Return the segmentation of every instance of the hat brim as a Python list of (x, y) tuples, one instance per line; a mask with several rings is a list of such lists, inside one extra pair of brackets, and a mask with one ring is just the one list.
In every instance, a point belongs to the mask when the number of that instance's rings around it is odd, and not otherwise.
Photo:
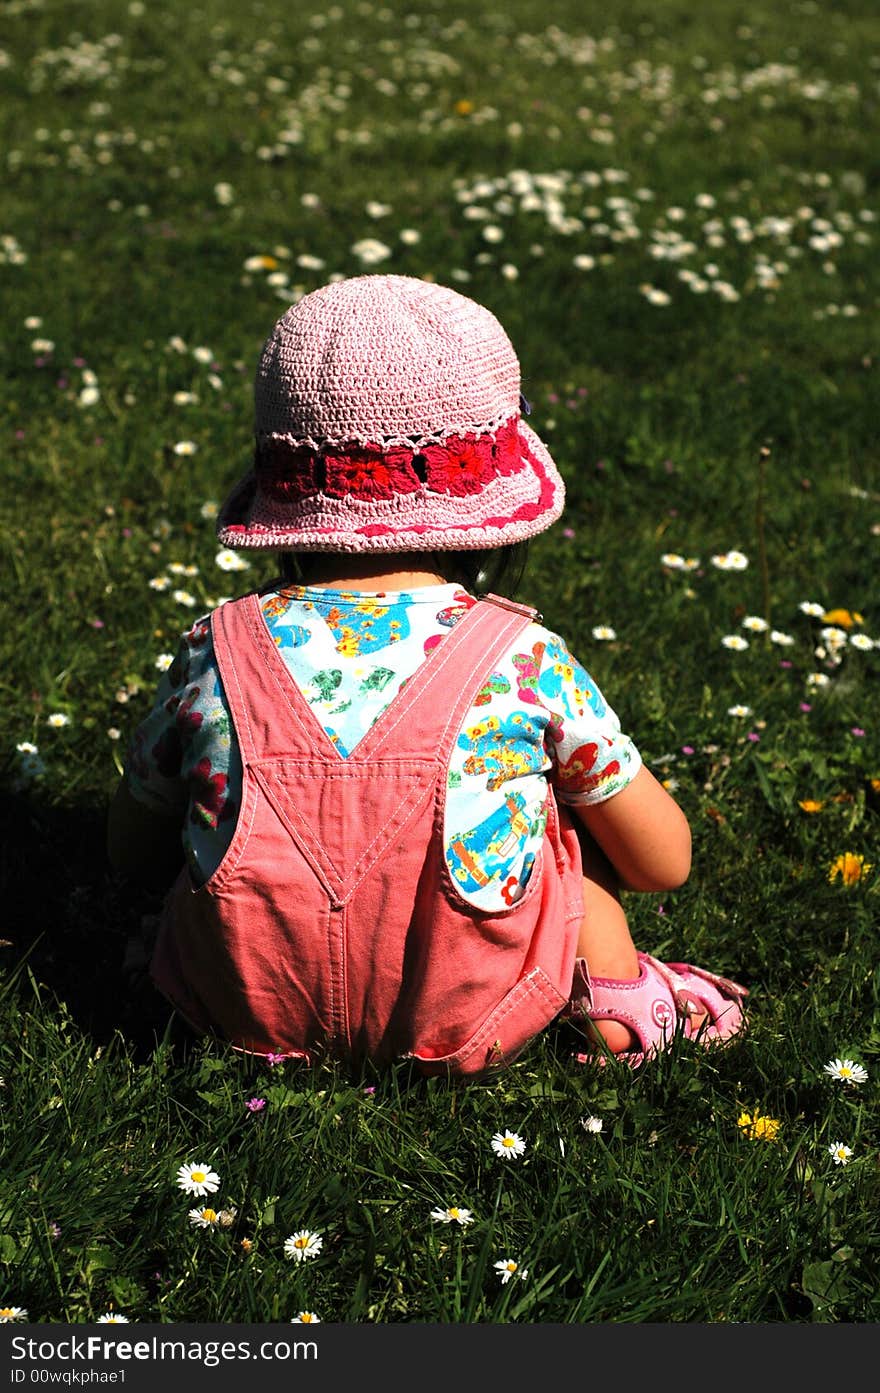
[(464, 550), (503, 546), (526, 539), (548, 528), (563, 512), (566, 486), (547, 448), (536, 432), (520, 419), (517, 426), (521, 469), (495, 477), (476, 492), (455, 496), (430, 490), (427, 486), (386, 499), (339, 498), (321, 492), (282, 501), (263, 494), (253, 469), (235, 486), (220, 509), (217, 522), (217, 537), (226, 548), (338, 552)]

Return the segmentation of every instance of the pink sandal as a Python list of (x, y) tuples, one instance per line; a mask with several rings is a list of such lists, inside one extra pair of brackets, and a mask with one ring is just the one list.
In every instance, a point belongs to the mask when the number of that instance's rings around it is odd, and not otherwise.
[[(692, 965), (681, 963), (665, 964), (647, 954), (639, 952), (640, 976), (633, 980), (591, 978), (584, 958), (576, 959), (571, 999), (562, 1016), (575, 1026), (580, 1021), (616, 1021), (627, 1026), (638, 1039), (642, 1050), (625, 1052), (615, 1055), (634, 1067), (667, 1047), (676, 1034), (708, 1044), (725, 1042), (741, 1032), (746, 1022), (742, 1002), (748, 994), (747, 989), (732, 981)], [(698, 1027), (693, 1024), (694, 1016), (707, 1018)], [(579, 1061), (584, 1062), (592, 1056), (578, 1054)]]

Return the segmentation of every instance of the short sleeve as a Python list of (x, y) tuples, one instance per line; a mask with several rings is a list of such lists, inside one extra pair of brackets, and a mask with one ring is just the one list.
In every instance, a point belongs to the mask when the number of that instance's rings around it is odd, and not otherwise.
[(133, 733), (128, 747), (124, 776), (133, 797), (159, 813), (184, 816), (189, 798), (189, 787), (184, 768), (187, 748), (205, 719), (200, 707), (211, 700), (216, 682), (210, 627), (206, 619), (200, 619), (181, 638), (174, 659), (159, 681), (152, 708)]
[(557, 634), (545, 630), (537, 680), (538, 694), (550, 717), (545, 737), (545, 746), (552, 762), (550, 778), (560, 801), (570, 805), (588, 805), (604, 801), (625, 788), (635, 777), (642, 765), (641, 756), (632, 739), (622, 731), (620, 721), (595, 682)]

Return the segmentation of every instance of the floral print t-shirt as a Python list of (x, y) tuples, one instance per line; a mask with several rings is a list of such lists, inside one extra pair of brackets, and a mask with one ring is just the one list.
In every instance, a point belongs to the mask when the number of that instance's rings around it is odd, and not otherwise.
[[(499, 660), (466, 716), (449, 765), (445, 812), (445, 857), (464, 898), (487, 912), (511, 905), (522, 897), (544, 834), (548, 779), (561, 802), (580, 805), (601, 802), (623, 789), (641, 768), (641, 756), (596, 685), (559, 636), (533, 621)], [(300, 691), (341, 755), (347, 757), (426, 657), (476, 601), (453, 583), (398, 592), (357, 592), (291, 585), (261, 593), (260, 605), (268, 630)], [(182, 817), (183, 844), (193, 881), (202, 885), (219, 865), (234, 833), (242, 791), (241, 757), (213, 651), (208, 615), (183, 635), (175, 659), (161, 679), (153, 708), (133, 734), (126, 763), (126, 779), (133, 796), (158, 812)]]

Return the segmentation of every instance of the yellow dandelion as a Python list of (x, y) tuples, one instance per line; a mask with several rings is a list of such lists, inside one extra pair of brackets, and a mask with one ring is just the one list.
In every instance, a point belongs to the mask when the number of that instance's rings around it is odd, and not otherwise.
[(455, 103), (455, 112), (461, 116), (466, 116), (471, 114), (474, 109), (474, 103), (467, 99), (461, 99)]
[(737, 1119), (737, 1125), (748, 1139), (772, 1141), (776, 1139), (781, 1123), (756, 1111), (752, 1114), (743, 1111)]
[(844, 885), (851, 886), (859, 883), (873, 868), (873, 864), (866, 861), (863, 855), (849, 852), (845, 852), (838, 855), (831, 864), (828, 871), (828, 880), (832, 883), (840, 877)]
[(805, 813), (812, 814), (820, 812), (824, 806), (824, 800), (810, 799), (799, 800), (799, 806)]
[(855, 624), (863, 624), (864, 618), (859, 612), (850, 611), (844, 608), (834, 608), (824, 613), (822, 617), (826, 624), (835, 625), (850, 630)]

